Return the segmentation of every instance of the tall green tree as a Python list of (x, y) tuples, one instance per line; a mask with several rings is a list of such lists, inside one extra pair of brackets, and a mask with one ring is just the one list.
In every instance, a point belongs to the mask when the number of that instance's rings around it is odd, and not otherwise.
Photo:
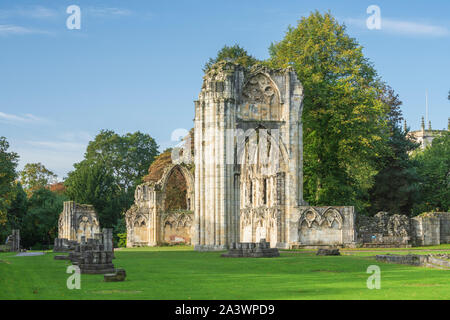
[(406, 128), (403, 130), (401, 126), (402, 114), (400, 107), (403, 104), (399, 97), (391, 87), (383, 84), (383, 91), (380, 100), (389, 107), (388, 120), (389, 136), (386, 142), (388, 147), (379, 159), (378, 166), (379, 171), (375, 177), (375, 183), (370, 192), (370, 213), (374, 214), (380, 211), (386, 211), (391, 213), (404, 214), (410, 215), (414, 204), (419, 195), (418, 185), (419, 179), (415, 165), (415, 161), (410, 158), (409, 154), (420, 146), (408, 138), (408, 132)]
[(121, 201), (125, 196), (118, 186), (111, 167), (102, 162), (90, 162), (85, 160), (75, 165), (75, 170), (69, 173), (65, 183), (66, 190), (65, 194), (72, 200), (84, 204), (90, 204), (94, 206), (98, 214), (101, 226), (104, 227), (111, 227), (115, 225), (119, 217), (124, 205)]
[(11, 204), (9, 208), (7, 213), (8, 219), (8, 224), (11, 229), (20, 229), (24, 218), (27, 212), (28, 204), (27, 195), (22, 186), (20, 182), (16, 182), (12, 191), (11, 196)]
[(245, 67), (249, 67), (257, 63), (259, 61), (251, 55), (250, 56), (246, 50), (237, 44), (233, 45), (234, 46), (229, 46), (225, 45), (217, 54), (216, 58), (210, 58), (208, 62), (205, 65), (203, 69), (204, 72), (208, 71), (211, 67), (211, 66), (220, 61), (229, 61), (237, 63)]
[(414, 204), (419, 196), (419, 178), (416, 167), (416, 161), (410, 159), (408, 153), (416, 149), (418, 145), (407, 138), (408, 131), (403, 131), (399, 126), (395, 126), (388, 140), (388, 144), (390, 151), (383, 155), (382, 159), (380, 159), (380, 170), (375, 177), (375, 183), (373, 187), (370, 191), (370, 200), (371, 205), (370, 212), (374, 214), (380, 211), (386, 211), (392, 213), (411, 215)]
[(142, 182), (142, 178), (146, 175), (148, 168), (158, 154), (158, 146), (155, 141), (150, 135), (137, 132), (120, 135), (110, 130), (102, 130), (88, 145), (84, 160), (74, 165), (75, 170), (69, 173), (65, 182), (66, 194), (70, 199), (85, 204), (90, 204), (94, 206), (98, 214), (101, 226), (114, 228), (115, 233), (123, 231), (122, 213), (126, 211), (133, 203), (135, 187)]
[(46, 188), (42, 188), (34, 191), (28, 202), (28, 208), (27, 213), (24, 217), (21, 229), (21, 245), (25, 248), (36, 247), (37, 249), (51, 245), (58, 232), (58, 219), (63, 207), (63, 202), (68, 199), (64, 195), (60, 195), (52, 192)]
[(9, 144), (5, 137), (0, 137), (0, 228), (6, 225), (7, 221), (7, 211), (11, 204), (12, 193), (14, 186), (14, 181), (16, 177), (16, 168), (18, 164), (19, 156), (14, 152), (8, 152)]
[(305, 200), (312, 204), (321, 205), (345, 205), (354, 204), (360, 212), (368, 208), (368, 190), (372, 187), (377, 169), (377, 161), (387, 147), (384, 142), (389, 134), (387, 121), (388, 107), (380, 100), (381, 90), (380, 81), (376, 71), (368, 59), (364, 57), (361, 44), (347, 35), (345, 25), (339, 24), (331, 14), (315, 12), (309, 16), (302, 18), (296, 27), (289, 27), (284, 39), (271, 45), (268, 64), (273, 67), (284, 67), (293, 66), (304, 88), (303, 130), (304, 140), (304, 192)]
[(21, 182), (15, 182), (11, 191), (8, 197), (10, 199), (10, 203), (7, 209), (6, 218), (6, 223), (0, 227), (0, 243), (10, 234), (12, 229), (22, 229), (23, 220), (26, 214), (28, 205), (27, 196), (20, 183)]
[(29, 163), (24, 166), (24, 169), (19, 173), (20, 181), (27, 193), (29, 197), (35, 190), (43, 188), (55, 182), (58, 176), (48, 169), (41, 163)]
[(424, 151), (416, 154), (415, 159), (417, 162), (417, 169), (420, 181), (420, 198), (414, 207), (414, 213), (419, 214), (423, 212), (436, 211), (444, 211), (448, 212), (450, 209), (450, 133), (444, 132), (442, 136), (434, 139), (431, 146), (427, 147)]
[(89, 142), (85, 156), (85, 160), (89, 163), (97, 163), (101, 162), (111, 169), (118, 187), (124, 190), (132, 189), (133, 194), (136, 185), (142, 182), (142, 178), (147, 172), (150, 165), (158, 154), (158, 145), (150, 135), (142, 133), (138, 131), (134, 133), (128, 133), (122, 136), (110, 130), (102, 130), (93, 141)]

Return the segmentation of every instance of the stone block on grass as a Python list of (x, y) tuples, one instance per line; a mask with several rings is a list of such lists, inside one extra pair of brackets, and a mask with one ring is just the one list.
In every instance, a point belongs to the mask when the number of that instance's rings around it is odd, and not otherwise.
[(318, 249), (318, 250), (316, 254), (318, 256), (340, 256), (340, 252), (338, 248), (334, 249)]
[(54, 258), (54, 260), (69, 260), (69, 256), (67, 255), (55, 255)]
[(107, 282), (115, 282), (124, 281), (126, 277), (126, 271), (123, 269), (116, 269), (114, 273), (105, 274), (104, 277), (104, 281)]

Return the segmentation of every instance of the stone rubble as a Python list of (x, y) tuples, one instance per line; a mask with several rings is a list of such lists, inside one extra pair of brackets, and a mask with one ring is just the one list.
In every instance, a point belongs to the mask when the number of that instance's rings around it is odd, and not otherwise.
[(339, 249), (337, 248), (333, 249), (318, 249), (317, 253), (315, 254), (318, 256), (339, 256), (341, 255)]
[(123, 269), (116, 269), (114, 273), (105, 274), (104, 277), (104, 281), (107, 282), (117, 282), (124, 281), (126, 277), (126, 271)]
[(233, 257), (237, 258), (248, 257), (256, 258), (265, 257), (280, 257), (279, 250), (276, 248), (270, 248), (270, 244), (265, 239), (261, 239), (259, 243), (232, 243), (230, 250), (226, 253), (221, 255), (223, 257)]

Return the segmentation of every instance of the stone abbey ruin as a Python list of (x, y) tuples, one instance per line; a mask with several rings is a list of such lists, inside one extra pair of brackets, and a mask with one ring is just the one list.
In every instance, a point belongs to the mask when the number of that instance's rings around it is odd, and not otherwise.
[[(194, 245), (196, 251), (232, 249), (231, 256), (259, 256), (252, 251), (267, 251), (271, 248), (371, 247), (383, 246), (387, 247), (433, 245), (450, 242), (450, 213), (432, 213), (412, 218), (380, 212), (373, 217), (358, 216), (353, 206), (309, 206), (303, 199), (302, 87), (292, 68), (274, 70), (258, 65), (248, 69), (232, 62), (218, 62), (205, 75), (201, 91), (195, 105), (194, 131), (185, 138), (184, 148), (175, 148), (159, 174), (136, 188), (134, 205), (125, 213), (127, 229), (127, 247), (152, 246), (181, 243)], [(59, 219), (59, 234), (55, 242), (55, 252), (80, 250), (78, 246), (99, 248), (101, 238), (98, 218), (92, 206), (66, 202)], [(184, 181), (182, 199), (177, 199), (183, 207), (173, 211), (170, 204), (173, 191), (170, 187), (174, 174)], [(97, 239), (96, 245), (89, 239)]]
[[(127, 234), (127, 246), (153, 246), (169, 243), (182, 243), (193, 244), (196, 250), (220, 250), (243, 247), (238, 243), (259, 243), (264, 239), (274, 248), (315, 247), (328, 246), (351, 247), (358, 245), (373, 246), (402, 246), (450, 243), (450, 214), (446, 213), (411, 219), (405, 216), (391, 216), (381, 213), (375, 217), (365, 219), (357, 217), (353, 206), (341, 207), (312, 207), (303, 201), (302, 87), (292, 68), (274, 70), (263, 66), (254, 66), (249, 70), (230, 62), (219, 62), (206, 72), (199, 97), (195, 104), (195, 113), (193, 137), (188, 136), (183, 151), (173, 153), (172, 162), (166, 166), (158, 180), (147, 182), (137, 187), (135, 194), (135, 204), (126, 212)], [(166, 202), (170, 176), (175, 172), (183, 176), (186, 186), (184, 210), (170, 211)]]
[(112, 261), (114, 257), (113, 229), (105, 228), (100, 232), (100, 228), (97, 215), (92, 205), (81, 205), (71, 201), (65, 201), (63, 210), (59, 217), (58, 238), (55, 238), (53, 251), (61, 253), (69, 253), (65, 255), (56, 255), (54, 260), (70, 260), (73, 265), (79, 267), (80, 273), (87, 274), (105, 274), (105, 281), (122, 281), (126, 278), (124, 269), (116, 269)]
[(87, 239), (94, 239), (96, 234), (100, 233), (100, 227), (97, 215), (93, 206), (91, 205), (82, 205), (71, 201), (64, 202), (63, 210), (59, 217), (58, 224), (58, 238), (55, 238), (54, 243), (54, 250), (60, 252), (68, 251), (70, 248), (74, 248), (76, 244), (82, 242), (82, 238)]
[[(167, 242), (184, 242), (194, 244), (196, 250), (225, 250), (238, 243), (258, 243), (265, 238), (271, 247), (288, 248), (301, 243), (311, 245), (329, 244), (336, 245), (351, 245), (355, 243), (353, 207), (336, 207), (316, 208), (310, 207), (303, 201), (302, 140), (302, 111), (303, 89), (293, 69), (274, 70), (261, 66), (255, 66), (248, 71), (236, 64), (228, 62), (220, 62), (206, 73), (199, 98), (195, 103), (193, 166), (189, 158), (193, 154), (189, 149), (191, 142), (187, 142), (187, 151), (167, 167), (159, 181), (145, 183), (137, 187), (134, 206), (126, 213), (127, 231), (127, 246), (152, 246)], [(165, 203), (168, 178), (176, 170), (182, 174), (186, 182), (186, 210), (182, 212), (167, 212)]]

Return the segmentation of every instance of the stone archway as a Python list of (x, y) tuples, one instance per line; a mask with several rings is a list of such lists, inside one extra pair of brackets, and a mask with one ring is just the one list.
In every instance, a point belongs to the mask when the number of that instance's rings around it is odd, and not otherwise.
[[(272, 246), (283, 248), (289, 247), (293, 232), (289, 225), (291, 218), (298, 210), (298, 206), (303, 204), (303, 174), (302, 123), (301, 119), (303, 94), (303, 89), (293, 69), (271, 69), (261, 65), (256, 65), (247, 69), (237, 64), (223, 61), (212, 66), (205, 75), (199, 98), (195, 103), (194, 135), (195, 183), (196, 192), (195, 215), (195, 250), (221, 250), (229, 248), (233, 243), (245, 241), (254, 242), (255, 238), (265, 236)], [(249, 166), (247, 162), (242, 162), (239, 156), (239, 147), (251, 145), (238, 140), (250, 130), (259, 131), (262, 127), (272, 132), (278, 131), (280, 137), (279, 152), (284, 166), (283, 170), (264, 173), (264, 165)], [(256, 226), (257, 220), (255, 215), (262, 215), (262, 220), (256, 236)], [(264, 188), (270, 192), (261, 192)]]
[[(161, 205), (159, 215), (160, 230), (158, 238), (158, 243), (184, 243), (191, 244), (192, 232), (191, 227), (193, 223), (193, 213), (192, 209), (194, 204), (194, 179), (192, 173), (185, 166), (178, 164), (173, 164), (165, 169), (162, 177), (160, 181), (161, 189)], [(177, 183), (184, 183), (186, 188), (184, 198), (186, 199), (175, 199), (170, 192), (172, 184)], [(183, 181), (172, 179), (177, 175), (182, 177)], [(180, 206), (178, 200), (184, 200), (184, 205)], [(175, 195), (179, 196), (179, 193)]]
[(308, 246), (333, 245), (343, 245), (343, 225), (344, 219), (341, 213), (336, 208), (330, 207), (310, 207), (302, 212), (298, 221), (299, 244)]
[[(186, 210), (192, 210), (194, 203), (194, 176), (188, 168), (181, 164), (173, 164), (164, 169), (163, 177), (158, 182), (161, 188), (161, 192), (166, 192), (169, 183), (169, 179), (171, 178), (175, 171), (180, 172), (184, 179), (186, 184)], [(164, 209), (166, 206), (166, 202), (165, 204), (166, 196), (163, 200)]]
[[(135, 192), (135, 204), (126, 212), (127, 234), (127, 247), (142, 246), (154, 246), (166, 243), (191, 243), (192, 234), (191, 229), (193, 218), (193, 214), (192, 209), (194, 201), (194, 178), (189, 169), (183, 164), (171, 164), (164, 168), (161, 178), (156, 182), (147, 182), (138, 186)], [(186, 184), (185, 207), (178, 211), (168, 210), (167, 203), (167, 192), (171, 177), (175, 173), (180, 174), (183, 178)]]
[(240, 181), (239, 185), (240, 195), (240, 242), (258, 242), (262, 239), (266, 239), (272, 247), (276, 247), (277, 243), (282, 241), (284, 237), (285, 225), (285, 197), (284, 178), (288, 169), (286, 162), (286, 152), (285, 147), (277, 135), (272, 135), (273, 131), (267, 129), (260, 124), (256, 129), (247, 130), (244, 146), (239, 154), (238, 162), (240, 165)]

